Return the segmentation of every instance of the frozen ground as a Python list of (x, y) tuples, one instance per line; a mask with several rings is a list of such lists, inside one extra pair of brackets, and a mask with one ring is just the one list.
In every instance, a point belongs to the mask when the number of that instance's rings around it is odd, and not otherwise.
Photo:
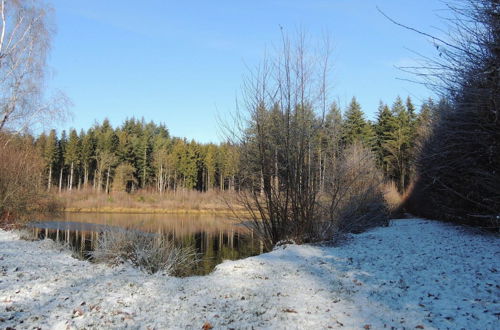
[(500, 329), (500, 241), (496, 237), (475, 234), (466, 229), (427, 220), (409, 219), (392, 221), (391, 226), (352, 236), (342, 247), (289, 246), (259, 256), (237, 261), (225, 261), (209, 276), (180, 279), (158, 275), (145, 275), (129, 267), (111, 268), (74, 259), (66, 252), (60, 252), (52, 241), (30, 242), (19, 240), (15, 233), (0, 231), (0, 328), (10, 327), (32, 329), (37, 327), (66, 329), (79, 328), (199, 328), (212, 326), (216, 328), (358, 328), (373, 329), (386, 328)]

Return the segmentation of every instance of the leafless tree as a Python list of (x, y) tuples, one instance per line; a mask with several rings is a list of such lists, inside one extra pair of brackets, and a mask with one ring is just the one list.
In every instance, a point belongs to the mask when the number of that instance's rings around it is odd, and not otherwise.
[(253, 215), (253, 226), (266, 242), (269, 247), (283, 239), (294, 239), (300, 241), (307, 241), (311, 239), (313, 227), (312, 223), (317, 220), (316, 207), (319, 185), (317, 172), (320, 167), (316, 153), (317, 142), (316, 133), (322, 124), (317, 118), (322, 117), (326, 102), (328, 63), (330, 49), (327, 43), (323, 49), (323, 55), (309, 53), (305, 34), (299, 33), (294, 43), (283, 33), (281, 45), (273, 59), (266, 58), (257, 69), (251, 72), (244, 81), (244, 106), (247, 116), (240, 132), (238, 144), (242, 147), (241, 162), (248, 190), (241, 193), (240, 200)]
[[(338, 211), (333, 216), (329, 207), (332, 196), (328, 191), (332, 186), (325, 183), (335, 179), (330, 177), (338, 166), (340, 150), (340, 139), (332, 138), (340, 133), (330, 131), (341, 128), (335, 123), (334, 112), (327, 116), (327, 110), (332, 103), (328, 96), (328, 88), (330, 68), (329, 60), (331, 51), (328, 39), (318, 47), (314, 48), (303, 33), (299, 33), (293, 41), (283, 33), (280, 47), (272, 57), (266, 57), (257, 68), (249, 73), (243, 84), (243, 106), (237, 117), (236, 134), (237, 140), (235, 144), (240, 146), (242, 189), (239, 193), (239, 201), (251, 215), (252, 226), (268, 248), (283, 240), (292, 240), (298, 243), (315, 241), (332, 238), (329, 224), (333, 221), (338, 221)], [(359, 176), (353, 179), (359, 184)], [(348, 204), (343, 202), (342, 208)]]
[(44, 2), (32, 0), (0, 0), (0, 17), (1, 21), (0, 30), (0, 131), (8, 129), (15, 132), (19, 132), (29, 129), (31, 125), (42, 123), (48, 119), (53, 119), (65, 113), (70, 103), (64, 94), (59, 92), (48, 100), (44, 97), (44, 92), (47, 64), (47, 55), (50, 48), (52, 36), (54, 32), (50, 24), (51, 10)]

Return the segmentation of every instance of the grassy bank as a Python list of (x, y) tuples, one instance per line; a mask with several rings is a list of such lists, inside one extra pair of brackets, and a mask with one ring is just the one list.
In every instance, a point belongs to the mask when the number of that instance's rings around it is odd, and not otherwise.
[(74, 190), (54, 194), (66, 212), (87, 212), (110, 213), (148, 213), (157, 214), (162, 213), (166, 214), (170, 213), (219, 214), (230, 214), (234, 211), (237, 213), (245, 213), (244, 209), (237, 205), (235, 193), (229, 192), (214, 191), (208, 192), (187, 191), (167, 192), (163, 194), (159, 194), (155, 192), (139, 191), (134, 193), (114, 192), (108, 194), (96, 192), (92, 190)]

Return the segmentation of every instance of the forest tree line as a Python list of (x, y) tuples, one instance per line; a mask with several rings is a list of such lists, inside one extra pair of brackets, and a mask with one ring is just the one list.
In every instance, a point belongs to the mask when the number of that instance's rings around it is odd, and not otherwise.
[[(40, 183), (50, 191), (82, 189), (92, 189), (98, 192), (123, 191), (132, 192), (139, 189), (148, 189), (161, 193), (167, 190), (192, 189), (207, 191), (214, 189), (231, 190), (240, 189), (243, 184), (238, 145), (232, 143), (204, 144), (171, 136), (165, 125), (132, 118), (124, 121), (121, 126), (114, 128), (107, 119), (85, 131), (72, 130), (58, 134), (55, 129), (31, 139), (43, 162), (43, 171), (40, 175)], [(325, 158), (330, 149), (338, 147), (328, 141), (331, 136), (344, 146), (359, 141), (376, 153), (377, 162), (387, 179), (395, 182), (400, 192), (406, 191), (414, 175), (414, 160), (416, 156), (418, 141), (424, 138), (433, 113), (439, 105), (431, 99), (423, 103), (418, 113), (409, 96), (404, 102), (399, 96), (390, 106), (381, 101), (375, 122), (368, 121), (357, 100), (353, 98), (344, 112), (334, 103), (323, 118), (316, 118), (320, 138), (324, 140), (317, 145), (315, 152), (319, 158)], [(318, 172), (320, 185), (322, 186), (324, 167)]]

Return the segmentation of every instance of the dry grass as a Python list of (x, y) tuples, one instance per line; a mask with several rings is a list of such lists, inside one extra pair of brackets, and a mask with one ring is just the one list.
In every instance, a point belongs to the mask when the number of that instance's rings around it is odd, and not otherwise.
[(393, 216), (402, 216), (404, 212), (404, 206), (407, 200), (413, 189), (414, 185), (412, 182), (404, 193), (400, 193), (397, 188), (394, 182), (390, 181), (383, 184), (382, 186), (382, 190), (384, 194), (384, 198), (388, 208), (389, 213)]
[(189, 190), (185, 190), (174, 192), (170, 191), (161, 195), (155, 192), (151, 192), (143, 190), (131, 194), (124, 192), (113, 192), (109, 194), (95, 192), (91, 189), (81, 190), (66, 191), (56, 196), (64, 206), (65, 211), (74, 212), (94, 212), (117, 213), (197, 213), (201, 214), (222, 213), (230, 214), (233, 209), (238, 213), (244, 209), (234, 208), (235, 202), (235, 195), (233, 192), (219, 191), (201, 192)]
[(118, 264), (124, 262), (130, 262), (135, 266), (148, 273), (152, 274), (158, 272), (162, 272), (168, 275), (181, 276), (186, 276), (198, 261), (198, 257), (194, 248), (178, 247), (164, 236), (141, 232), (135, 230), (115, 229), (101, 233), (98, 242), (97, 246), (91, 254), (93, 260), (97, 262), (104, 262), (110, 264)]
[(382, 187), (382, 189), (384, 193), (384, 198), (388, 207), (388, 208), (391, 213), (396, 212), (399, 210), (404, 200), (403, 195), (398, 192), (396, 185), (394, 182), (390, 181), (391, 182), (384, 183)]

